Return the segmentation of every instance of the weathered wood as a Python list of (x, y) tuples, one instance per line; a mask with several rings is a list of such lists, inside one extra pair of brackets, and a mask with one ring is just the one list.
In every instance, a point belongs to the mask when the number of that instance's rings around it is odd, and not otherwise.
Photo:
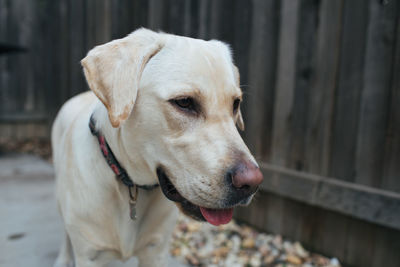
[(68, 4), (69, 0), (60, 0), (57, 4), (52, 1), (54, 13), (52, 13), (51, 34), (52, 32), (52, 48), (49, 52), (52, 59), (54, 59), (51, 67), (52, 71), (52, 80), (53, 82), (51, 87), (47, 89), (47, 100), (52, 116), (55, 117), (55, 113), (62, 104), (69, 96), (70, 85), (69, 74), (69, 37), (70, 39), (69, 30), (69, 6)]
[(6, 122), (0, 124), (0, 139), (11, 140), (9, 139), (18, 140), (23, 140), (35, 138), (45, 139), (48, 138), (50, 131), (49, 125), (45, 122), (38, 122), (32, 121), (34, 122), (21, 122), (23, 123), (14, 122), (10, 123)]
[(400, 255), (397, 253), (391, 253), (391, 248), (394, 248), (394, 251), (400, 251), (400, 231), (395, 232), (388, 228), (375, 228), (374, 231), (375, 235), (374, 242), (374, 249), (370, 257), (365, 257), (370, 259), (370, 263), (374, 267), (389, 266), (387, 265), (396, 266), (400, 266)]
[(141, 6), (139, 5), (143, 4), (147, 4), (147, 1), (142, 1), (123, 0), (119, 1), (111, 1), (110, 6), (111, 4), (111, 39), (117, 39), (121, 38), (125, 36), (137, 28), (141, 24), (147, 20), (145, 18), (142, 21), (143, 15), (147, 15), (147, 9), (145, 5)]
[(184, 34), (185, 36), (189, 36), (194, 38), (198, 38), (200, 21), (200, 4), (201, 0), (193, 0), (191, 1), (186, 1), (185, 4), (185, 15), (184, 19), (185, 23), (184, 30)]
[[(134, 26), (129, 28), (129, 32), (131, 32), (136, 29), (142, 27), (149, 27), (149, 19), (150, 15), (149, 6), (149, 1), (135, 0), (134, 5), (131, 11), (132, 13), (130, 16)], [(120, 5), (123, 6), (120, 8), (125, 8), (124, 5)], [(127, 0), (128, 2), (131, 0)]]
[(290, 121), (293, 102), (295, 84), (297, 43), (297, 30), (299, 7), (299, 1), (283, 0), (281, 8), (280, 19), (279, 50), (277, 66), (277, 71), (276, 90), (274, 102), (274, 115), (272, 131), (273, 131), (272, 142), (272, 151), (271, 162), (281, 166), (285, 166), (287, 158), (287, 151), (289, 151), (290, 141), (290, 134), (288, 126)]
[[(9, 71), (7, 65), (8, 59), (9, 58), (4, 55), (0, 56), (0, 98), (1, 102), (0, 109), (0, 114), (4, 113), (8, 111), (6, 107), (3, 103), (5, 101), (3, 100), (7, 98), (6, 88), (9, 88)], [(8, 3), (9, 1), (4, 0), (0, 0), (0, 39), (6, 41), (8, 38), (8, 33), (7, 29), (8, 23), (7, 23), (9, 15), (9, 7)]]
[(87, 52), (86, 47), (86, 42), (85, 38), (86, 30), (86, 23), (85, 16), (86, 8), (85, 1), (69, 1), (69, 17), (70, 15), (69, 22), (70, 24), (68, 28), (69, 30), (69, 75), (69, 96), (75, 95), (87, 88), (86, 87), (86, 83), (83, 76), (81, 67), (80, 62), (82, 58), (84, 58)]
[(364, 82), (364, 86), (361, 96), (361, 102), (359, 123), (357, 140), (356, 159), (355, 170), (356, 168), (356, 176), (355, 181), (362, 184), (379, 187), (381, 183), (379, 179), (382, 175), (382, 171), (386, 130), (388, 119), (388, 109), (390, 90), (390, 85), (392, 70), (392, 56), (394, 51), (396, 14), (398, 1), (391, 1), (382, 6), (379, 2), (371, 0), (369, 4), (370, 11), (365, 63), (363, 84)]
[(308, 166), (304, 159), (304, 155), (306, 148), (305, 143), (307, 116), (310, 98), (310, 93), (309, 89), (313, 78), (316, 73), (314, 66), (315, 62), (315, 54), (318, 16), (318, 2), (314, 1), (301, 1), (299, 7), (298, 30), (296, 64), (293, 104), (288, 122), (287, 130), (289, 131), (290, 143), (286, 152), (286, 166), (298, 170), (307, 170)]
[[(370, 224), (360, 224), (355, 221), (350, 221), (348, 227), (348, 233), (351, 233), (347, 240), (345, 248), (347, 252), (345, 258), (344, 257), (345, 262), (358, 262), (358, 266), (369, 266), (371, 263), (371, 259), (365, 255), (373, 255), (375, 248), (374, 239), (375, 241), (375, 227)], [(360, 244), (365, 244), (362, 246), (358, 245)], [(368, 232), (370, 234), (364, 234)]]
[(330, 167), (329, 176), (344, 180), (350, 181), (354, 181), (355, 172), (354, 168), (355, 160), (356, 141), (358, 128), (357, 128), (359, 116), (359, 100), (363, 85), (363, 71), (365, 51), (366, 35), (366, 31), (368, 23), (368, 5), (366, 5), (364, 0), (356, 0), (352, 1), (344, 1), (344, 5), (342, 27), (342, 34), (339, 73), (337, 80), (337, 86), (335, 94), (335, 100), (334, 115), (332, 129)]
[(0, 122), (10, 122), (8, 123), (15, 122), (24, 122), (47, 121), (48, 117), (48, 114), (42, 113), (9, 113), (7, 114), (0, 114)]
[(393, 191), (400, 192), (400, 181), (399, 177), (400, 171), (400, 99), (400, 25), (400, 5), (398, 5), (397, 20), (396, 46), (393, 61), (392, 79), (390, 101), (389, 118), (386, 136), (386, 140), (385, 155), (383, 163), (383, 174), (381, 188)]
[(262, 0), (254, 0), (252, 14), (253, 17), (252, 24), (258, 27), (252, 27), (249, 60), (249, 85), (245, 105), (248, 105), (245, 116), (247, 123), (247, 130), (245, 133), (249, 146), (256, 155), (268, 159), (270, 154), (272, 121), (275, 77), (275, 67), (277, 58), (278, 22), (279, 24), (278, 11), (279, 5), (278, 1), (270, 0), (266, 1)]
[(149, 28), (157, 31), (161, 29), (162, 29), (163, 15), (164, 3), (165, 5), (164, 1), (160, 0), (149, 0), (149, 8), (148, 13), (149, 11), (148, 20), (148, 24)]
[(334, 94), (338, 70), (340, 42), (341, 26), (340, 21), (341, 21), (343, 1), (323, 1), (319, 10), (319, 24), (317, 32), (317, 43), (314, 75), (309, 88), (309, 95), (306, 124), (304, 156), (304, 160), (306, 163), (307, 171), (323, 175), (328, 175), (328, 167), (330, 152), (331, 123), (334, 103)]
[(208, 39), (209, 27), (210, 18), (209, 20), (210, 13), (209, 11), (210, 5), (210, 0), (201, 0), (199, 4), (199, 27), (198, 38), (204, 39)]
[(267, 164), (260, 164), (264, 175), (264, 180), (262, 184), (262, 189), (269, 192), (321, 207), (346, 214), (354, 217), (400, 230), (400, 194), (342, 181), (292, 170)]
[(234, 36), (232, 41), (234, 62), (237, 66), (239, 68), (241, 85), (243, 85), (244, 97), (247, 98), (246, 94), (248, 87), (248, 67), (249, 63), (248, 60), (250, 51), (249, 42), (246, 40), (250, 40), (251, 36), (251, 31), (252, 23), (252, 1), (243, 1), (235, 1), (233, 21), (233, 29), (243, 29), (240, 31), (234, 31)]
[(173, 33), (179, 35), (183, 35), (185, 31), (185, 24), (186, 26), (185, 17), (185, 9), (186, 11), (185, 6), (191, 1), (179, 0), (168, 0), (170, 1), (166, 1), (166, 13), (165, 17), (166, 21), (166, 23), (164, 23), (164, 27), (167, 27), (162, 29), (168, 32)]
[[(306, 225), (311, 233), (309, 236), (303, 236), (298, 240), (302, 240), (306, 246), (309, 246), (322, 253), (336, 256), (343, 264), (343, 259), (345, 259), (347, 252), (346, 244), (350, 234), (353, 234), (348, 231), (348, 225), (353, 219), (340, 214), (325, 210), (312, 206), (306, 206), (309, 211), (309, 216), (313, 221), (308, 220), (308, 224)], [(305, 217), (305, 214), (300, 214), (299, 218)], [(363, 247), (362, 245), (358, 244), (358, 246)]]

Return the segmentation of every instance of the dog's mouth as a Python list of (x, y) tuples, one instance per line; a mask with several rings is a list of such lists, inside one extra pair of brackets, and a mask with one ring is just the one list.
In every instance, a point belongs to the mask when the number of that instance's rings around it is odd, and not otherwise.
[(192, 203), (181, 195), (176, 188), (172, 183), (168, 177), (163, 169), (160, 166), (157, 170), (157, 174), (162, 191), (169, 200), (174, 201), (184, 214), (194, 219), (201, 221), (206, 221), (213, 225), (217, 226), (222, 224), (226, 224), (230, 222), (232, 218), (233, 214), (233, 208), (221, 209), (214, 209), (203, 207), (198, 206)]

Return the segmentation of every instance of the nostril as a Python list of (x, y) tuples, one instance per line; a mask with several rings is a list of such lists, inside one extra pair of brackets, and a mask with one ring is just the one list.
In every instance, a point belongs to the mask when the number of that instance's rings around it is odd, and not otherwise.
[(242, 162), (238, 164), (232, 172), (230, 172), (230, 176), (232, 183), (232, 184), (236, 189), (251, 191), (256, 189), (261, 183), (263, 179), (263, 176), (261, 172), (257, 166), (250, 162)]
[(248, 185), (244, 185), (239, 187), (236, 189), (245, 190), (249, 190), (250, 188), (250, 186)]

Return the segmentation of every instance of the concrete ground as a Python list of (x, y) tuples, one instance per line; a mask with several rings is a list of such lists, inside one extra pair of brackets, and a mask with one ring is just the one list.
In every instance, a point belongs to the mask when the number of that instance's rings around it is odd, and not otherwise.
[[(52, 165), (37, 157), (28, 155), (8, 155), (0, 157), (0, 266), (9, 267), (23, 267), (28, 266), (33, 267), (52, 266), (57, 255), (63, 231), (60, 217), (57, 211), (54, 195), (54, 175)], [(125, 263), (116, 263), (111, 266), (137, 266), (137, 262), (135, 258)], [(167, 266), (180, 267), (184, 266), (172, 258), (170, 258)]]

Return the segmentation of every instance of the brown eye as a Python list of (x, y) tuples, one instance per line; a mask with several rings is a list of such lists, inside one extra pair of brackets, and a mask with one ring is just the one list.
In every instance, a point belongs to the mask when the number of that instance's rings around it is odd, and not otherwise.
[(240, 99), (235, 99), (233, 105), (233, 113), (235, 114), (238, 110), (240, 103)]
[(196, 104), (193, 98), (189, 97), (183, 97), (185, 98), (180, 98), (171, 100), (172, 103), (180, 109), (187, 112), (196, 112)]

